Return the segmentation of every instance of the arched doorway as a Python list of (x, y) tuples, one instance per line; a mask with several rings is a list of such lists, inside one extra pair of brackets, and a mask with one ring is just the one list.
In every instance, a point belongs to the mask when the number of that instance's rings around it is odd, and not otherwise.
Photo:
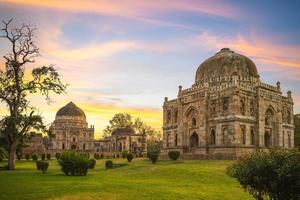
[(215, 145), (216, 143), (216, 138), (215, 131), (213, 128), (211, 131), (211, 145)]
[(191, 148), (195, 148), (198, 147), (199, 140), (198, 136), (195, 132), (191, 135), (190, 140), (190, 146)]
[(265, 131), (264, 138), (265, 147), (269, 148), (270, 146), (271, 148), (271, 132), (269, 131)]
[(71, 149), (74, 150), (78, 149), (77, 148), (75, 144), (73, 144), (72, 146), (71, 144)]

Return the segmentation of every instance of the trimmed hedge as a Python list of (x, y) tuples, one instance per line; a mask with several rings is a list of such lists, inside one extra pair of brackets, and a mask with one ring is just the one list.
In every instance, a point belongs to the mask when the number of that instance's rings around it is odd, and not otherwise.
[(171, 160), (176, 160), (180, 157), (180, 153), (181, 152), (177, 151), (173, 150), (175, 151), (170, 151), (169, 150), (168, 155)]
[(106, 170), (107, 169), (112, 169), (113, 167), (113, 161), (111, 160), (107, 160), (105, 163)]
[(88, 158), (84, 155), (77, 152), (71, 151), (66, 151), (61, 154), (59, 161), (58, 161), (61, 167), (61, 170), (65, 175), (70, 176), (68, 175), (75, 176), (86, 176), (89, 168), (90, 168), (90, 163)]
[(41, 160), (37, 161), (36, 160), (36, 164), (37, 170), (43, 171), (41, 172), (44, 174), (45, 174), (49, 166), (49, 163), (45, 161)]
[(38, 156), (35, 154), (32, 155), (32, 160), (37, 161), (38, 160)]
[(61, 156), (61, 154), (60, 153), (56, 153), (55, 156), (57, 160), (59, 160)]
[(149, 152), (148, 156), (149, 154), (149, 158), (154, 165), (157, 161), (159, 156), (159, 153), (157, 152)]
[(30, 157), (30, 155), (28, 154), (26, 154), (25, 157), (26, 160), (28, 161)]
[(126, 157), (127, 157), (128, 162), (131, 162), (133, 158), (133, 154), (132, 153), (128, 153)]
[(90, 169), (94, 169), (96, 164), (96, 160), (94, 159), (89, 159), (89, 167)]

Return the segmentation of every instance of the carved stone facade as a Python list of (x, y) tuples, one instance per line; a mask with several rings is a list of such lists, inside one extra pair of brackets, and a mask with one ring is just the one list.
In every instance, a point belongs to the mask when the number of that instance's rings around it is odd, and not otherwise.
[(256, 148), (268, 148), (275, 147), (294, 148), (294, 140), (293, 103), (291, 92), (288, 91), (287, 96), (283, 96), (281, 90), (279, 81), (275, 86), (266, 84), (261, 81), (255, 65), (250, 59), (245, 56), (236, 53), (227, 48), (224, 48), (213, 56), (202, 63), (197, 70), (195, 81), (191, 88), (185, 89), (179, 86), (178, 97), (173, 100), (169, 100), (166, 96), (163, 107), (163, 134), (164, 144), (162, 152), (162, 157), (166, 156), (168, 151), (176, 149), (181, 152), (182, 158), (186, 159), (193, 158), (224, 158), (232, 159), (251, 152)]
[(70, 102), (59, 110), (56, 115), (55, 120), (51, 125), (50, 130), (52, 135), (50, 143), (51, 144), (50, 149), (53, 151), (58, 152), (64, 150), (78, 150), (88, 152), (94, 152), (94, 127), (92, 124), (89, 128), (87, 123), (85, 113), (78, 107), (72, 102)]
[(123, 151), (131, 152), (136, 155), (141, 155), (142, 153), (146, 153), (147, 147), (146, 139), (146, 135), (142, 133), (140, 134), (134, 133), (134, 131), (130, 128), (119, 128), (114, 131), (113, 131), (112, 135), (101, 140), (95, 142), (96, 150), (98, 152), (110, 156), (113, 154), (119, 154)]

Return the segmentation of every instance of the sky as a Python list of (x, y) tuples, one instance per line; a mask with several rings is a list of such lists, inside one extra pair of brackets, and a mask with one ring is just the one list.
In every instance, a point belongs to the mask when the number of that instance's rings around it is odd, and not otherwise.
[[(69, 84), (66, 95), (62, 96), (52, 95), (52, 103), (48, 104), (43, 97), (37, 96), (30, 97), (31, 103), (44, 118), (45, 123), (49, 124), (54, 120), (57, 110), (69, 102), (72, 101), (85, 111), (89, 124), (95, 126), (97, 138), (101, 137), (102, 131), (108, 124), (113, 115), (120, 112), (128, 112), (134, 117), (140, 117), (148, 124), (161, 131), (162, 123), (162, 106), (165, 95), (171, 99), (176, 98), (179, 84), (188, 89), (193, 84), (197, 68), (204, 60), (213, 55), (222, 48), (227, 47), (252, 59), (256, 64), (262, 81), (269, 84), (274, 85), (280, 80), (284, 96), (290, 89), (294, 100), (294, 113), (300, 113), (300, 22), (300, 1), (263, 1), (247, 0), (243, 1), (175, 0), (131, 0), (73, 0), (0, 0), (0, 21), (14, 18), (14, 25), (25, 23), (31, 24), (39, 28), (35, 39), (39, 47), (41, 55), (30, 68), (45, 65), (54, 64), (65, 82)], [(2, 56), (8, 51), (8, 43), (0, 38), (0, 67), (4, 67)], [(0, 117), (5, 115), (5, 105), (0, 104)]]

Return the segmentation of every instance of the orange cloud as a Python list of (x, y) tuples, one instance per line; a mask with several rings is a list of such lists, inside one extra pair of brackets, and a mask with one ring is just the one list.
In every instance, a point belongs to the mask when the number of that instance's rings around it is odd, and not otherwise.
[(77, 0), (63, 0), (65, 1), (57, 0), (32, 0), (28, 1), (24, 0), (4, 0), (4, 2), (9, 3), (31, 6), (43, 7), (73, 12), (81, 12), (94, 13), (106, 15), (117, 16), (131, 18), (135, 20), (140, 20), (160, 25), (173, 26), (177, 26), (182, 27), (182, 25), (169, 22), (165, 22), (161, 20), (149, 19), (148, 16), (155, 16), (159, 13), (165, 13), (170, 11), (193, 12), (191, 13), (201, 14), (224, 17), (229, 18), (233, 18), (240, 14), (238, 10), (231, 6), (226, 5), (221, 1), (216, 2), (204, 1), (199, 2), (197, 1), (190, 1), (170, 0), (160, 1), (156, 0), (148, 1), (138, 1), (122, 0), (118, 1), (102, 0), (94, 1), (96, 0), (87, 0), (83, 1)]
[(260, 38), (256, 37), (248, 38), (241, 36), (234, 38), (224, 38), (213, 35), (206, 32), (197, 37), (197, 40), (200, 41), (210, 47), (220, 49), (226, 47), (232, 48), (233, 50), (237, 50), (244, 54), (254, 58), (265, 63), (280, 65), (280, 66), (285, 67), (300, 68), (300, 60), (299, 56), (300, 48), (299, 46), (295, 46), (282, 44), (278, 44), (269, 38)]

